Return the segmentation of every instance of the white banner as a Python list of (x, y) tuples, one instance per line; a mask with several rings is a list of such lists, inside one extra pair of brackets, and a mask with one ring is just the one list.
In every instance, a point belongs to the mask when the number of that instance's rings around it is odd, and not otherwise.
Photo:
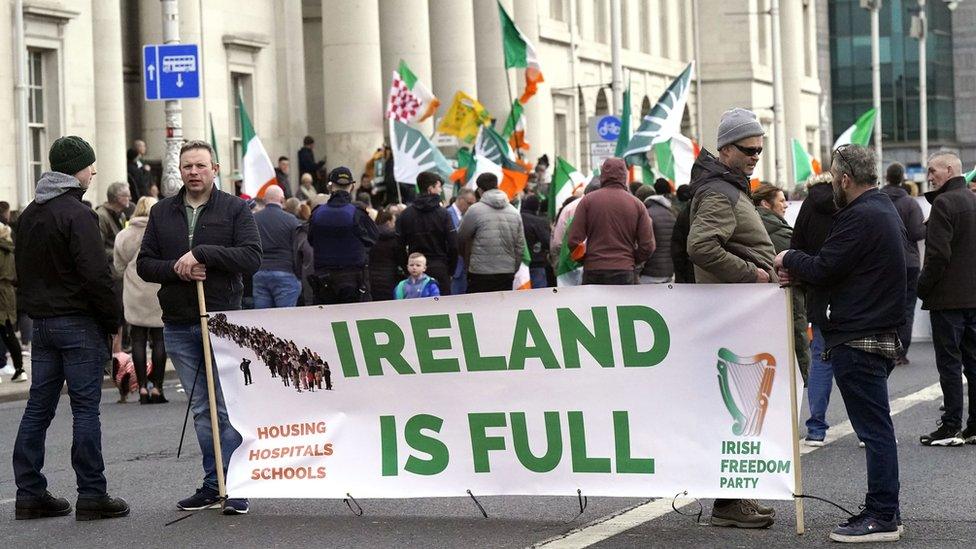
[(793, 499), (794, 471), (789, 387), (788, 324), (784, 291), (774, 285), (588, 286), (337, 306), (245, 311), (211, 315), (212, 340), (230, 420), (244, 438), (230, 461), (226, 487), (234, 497), (269, 498), (397, 498), (476, 495), (576, 495), (671, 497), (686, 490), (690, 497)]

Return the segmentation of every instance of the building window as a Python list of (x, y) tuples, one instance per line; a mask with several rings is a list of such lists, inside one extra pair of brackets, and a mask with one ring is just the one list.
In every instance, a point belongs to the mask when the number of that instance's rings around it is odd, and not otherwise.
[(638, 5), (638, 19), (639, 25), (640, 51), (644, 53), (651, 53), (651, 26), (648, 3), (652, 0), (639, 0)]
[(30, 144), (29, 151), (30, 172), (34, 182), (38, 181), (44, 170), (44, 161), (48, 147), (47, 142), (47, 115), (45, 90), (49, 83), (45, 80), (46, 56), (44, 50), (28, 49), (28, 123)]
[(243, 102), (244, 107), (252, 121), (254, 115), (252, 98), (251, 75), (244, 73), (231, 73), (231, 104), (234, 105), (232, 125), (233, 130), (231, 134), (232, 150), (232, 172), (238, 177), (242, 168), (243, 148), (240, 106), (241, 104), (238, 98)]
[(566, 0), (549, 0), (550, 14), (550, 18), (557, 21), (564, 22), (565, 20), (565, 4)]
[(609, 33), (609, 25), (608, 18), (609, 2), (605, 2), (600, 0), (596, 0), (593, 7), (594, 11), (594, 40), (603, 44), (609, 43), (608, 37)]
[(570, 158), (568, 147), (568, 138), (567, 117), (566, 113), (560, 112), (554, 113), (554, 129), (555, 147), (556, 155), (563, 158)]

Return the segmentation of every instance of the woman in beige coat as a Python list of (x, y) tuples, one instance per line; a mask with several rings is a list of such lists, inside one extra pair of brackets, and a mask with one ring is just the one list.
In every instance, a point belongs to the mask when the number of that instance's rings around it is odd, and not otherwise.
[[(146, 282), (139, 277), (136, 271), (136, 261), (148, 220), (150, 208), (158, 201), (154, 198), (147, 196), (139, 200), (127, 227), (116, 236), (114, 247), (114, 264), (117, 271), (123, 273), (123, 303), (125, 320), (130, 326), (132, 353), (140, 394), (140, 404), (167, 402), (162, 389), (166, 358), (163, 334), (162, 312), (156, 295), (161, 285)], [(147, 379), (147, 342), (152, 345), (152, 379)], [(147, 381), (152, 381), (152, 390), (148, 389)]]
[(9, 351), (15, 368), (11, 380), (15, 382), (23, 382), (28, 380), (23, 368), (22, 350), (13, 328), (17, 321), (17, 313), (15, 287), (17, 281), (14, 252), (14, 244), (12, 240), (10, 227), (0, 222), (0, 336)]

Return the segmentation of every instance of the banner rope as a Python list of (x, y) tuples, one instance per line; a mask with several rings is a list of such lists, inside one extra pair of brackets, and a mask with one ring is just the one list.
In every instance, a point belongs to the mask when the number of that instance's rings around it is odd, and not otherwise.
[(676, 501), (679, 497), (688, 495), (688, 491), (683, 491), (683, 492), (676, 494), (673, 499), (671, 504), (673, 511), (680, 515), (688, 517), (695, 516), (696, 525), (702, 526), (708, 524), (700, 522), (704, 511), (703, 505), (700, 500), (696, 498), (693, 500), (698, 504), (699, 508), (698, 513), (684, 513), (676, 507)]
[(191, 387), (191, 391), (188, 396), (187, 406), (184, 418), (183, 426), (181, 431), (181, 435), (177, 453), (177, 460), (180, 457), (183, 444), (185, 438), (186, 428), (188, 422), (188, 418), (192, 402), (193, 395), (195, 391), (195, 387), (200, 374), (200, 369), (203, 364), (203, 360), (202, 358), (196, 369), (193, 385)]
[(474, 502), (482, 514), (484, 518), (488, 519), (488, 514), (484, 508), (476, 498), (470, 489), (467, 489), (466, 492)]
[[(343, 501), (356, 516), (364, 516), (364, 510), (350, 493), (346, 493), (347, 498), (344, 498)], [(356, 509), (353, 508), (351, 502), (356, 505)]]
[(577, 494), (579, 502), (579, 513), (575, 517), (570, 520), (565, 522), (564, 524), (569, 524), (577, 521), (584, 513), (588, 505), (588, 498), (582, 495), (581, 489), (577, 489)]
[(856, 515), (850, 511), (842, 506), (834, 502), (827, 499), (815, 496), (802, 494), (793, 494), (793, 497), (797, 499), (811, 499), (821, 501), (827, 503), (836, 507), (846, 513), (852, 517)]

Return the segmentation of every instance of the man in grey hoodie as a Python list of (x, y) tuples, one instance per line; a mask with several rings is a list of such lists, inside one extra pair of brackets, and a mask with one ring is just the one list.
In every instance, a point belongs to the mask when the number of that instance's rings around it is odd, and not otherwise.
[(481, 195), (480, 201), (469, 208), (462, 219), (458, 232), (459, 248), (468, 270), (467, 280), (468, 284), (467, 293), (473, 293), (508, 290), (513, 290), (514, 276), (522, 261), (525, 248), (522, 218), (517, 210), (510, 204), (506, 193), (498, 189), (498, 178), (493, 174), (487, 173), (479, 176), (476, 183)]
[(56, 139), (49, 153), (51, 171), (43, 174), (36, 187), (35, 199), (20, 215), (16, 259), (19, 304), (34, 322), (32, 385), (14, 446), (13, 465), (17, 488), (15, 514), (17, 520), (67, 515), (72, 509), (68, 501), (47, 492), (47, 480), (41, 471), (45, 460), (45, 438), (59, 400), (62, 387), (67, 382), (73, 417), (72, 463), (78, 482), (77, 520), (123, 517), (130, 512), (125, 500), (107, 496), (99, 416), (103, 367), (110, 358), (110, 336), (118, 330), (122, 317), (121, 304), (112, 287), (112, 279), (95, 213), (80, 201), (94, 174), (95, 155), (90, 145), (77, 136)]

